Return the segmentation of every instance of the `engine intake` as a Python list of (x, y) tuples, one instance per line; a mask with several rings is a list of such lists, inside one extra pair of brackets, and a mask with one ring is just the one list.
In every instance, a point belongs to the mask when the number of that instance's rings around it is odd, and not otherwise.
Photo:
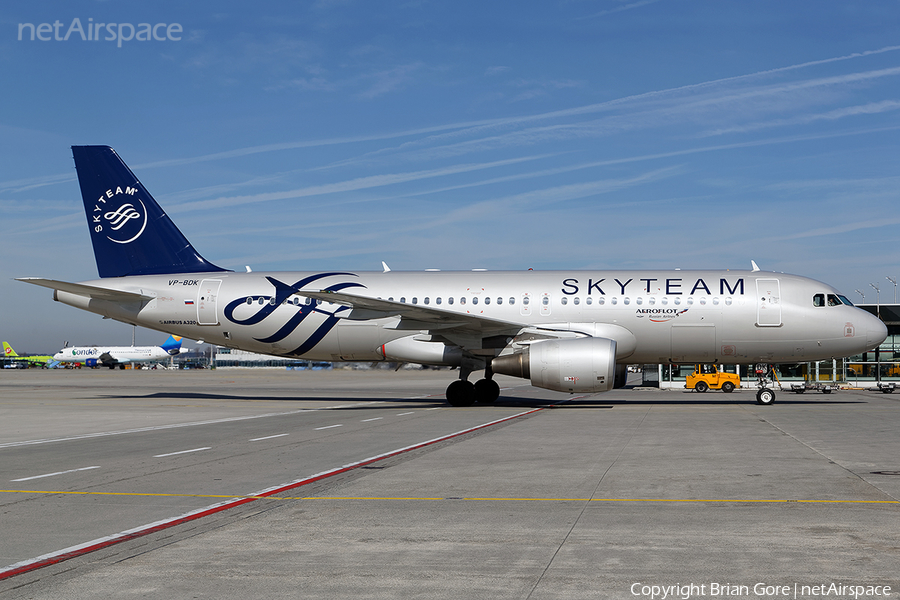
[(604, 392), (613, 389), (615, 383), (616, 367), (615, 363), (616, 351), (616, 341), (604, 338), (578, 338), (574, 339), (540, 341), (529, 345), (523, 352), (497, 357), (492, 360), (491, 367), (493, 372), (531, 380), (532, 385), (541, 388), (572, 393), (579, 392)]

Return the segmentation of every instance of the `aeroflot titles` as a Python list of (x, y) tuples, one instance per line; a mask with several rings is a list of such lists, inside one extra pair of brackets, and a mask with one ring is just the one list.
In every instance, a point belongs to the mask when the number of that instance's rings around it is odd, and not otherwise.
[[(609, 282), (604, 278), (599, 280), (588, 279), (585, 290), (588, 297), (594, 293), (601, 295), (607, 294), (601, 286), (602, 284), (613, 289), (618, 289), (620, 294), (625, 295), (630, 285), (632, 289), (639, 286), (643, 293), (654, 293), (654, 284), (661, 291), (664, 285), (666, 295), (679, 295), (687, 293), (691, 295), (701, 292), (711, 295), (713, 293), (707, 283), (701, 278), (696, 279), (690, 287), (690, 292), (683, 291), (688, 288), (683, 278), (667, 278), (663, 280), (653, 278), (629, 279), (623, 282), (617, 278)], [(718, 285), (719, 295), (744, 295), (744, 278), (738, 278), (732, 286), (726, 278), (720, 278)], [(580, 293), (581, 284), (578, 278), (568, 278), (562, 281), (563, 288), (561, 290), (563, 294), (572, 295)]]

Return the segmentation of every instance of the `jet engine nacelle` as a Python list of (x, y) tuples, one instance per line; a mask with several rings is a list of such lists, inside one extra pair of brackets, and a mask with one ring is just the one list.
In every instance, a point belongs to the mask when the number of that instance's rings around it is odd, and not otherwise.
[(532, 385), (541, 388), (572, 393), (579, 392), (604, 392), (613, 389), (615, 383), (616, 367), (616, 342), (610, 339), (585, 337), (585, 338), (540, 341), (530, 344), (524, 352), (493, 358), (491, 365), (493, 372), (529, 379)]

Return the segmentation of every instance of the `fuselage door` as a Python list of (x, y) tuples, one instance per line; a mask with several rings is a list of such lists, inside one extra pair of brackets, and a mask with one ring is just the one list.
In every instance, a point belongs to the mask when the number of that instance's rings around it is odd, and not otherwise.
[(201, 281), (198, 292), (197, 311), (197, 321), (198, 325), (218, 325), (217, 306), (217, 301), (222, 280), (214, 279), (205, 279)]
[(782, 322), (781, 319), (780, 284), (779, 279), (756, 279), (758, 309), (757, 326), (781, 326)]

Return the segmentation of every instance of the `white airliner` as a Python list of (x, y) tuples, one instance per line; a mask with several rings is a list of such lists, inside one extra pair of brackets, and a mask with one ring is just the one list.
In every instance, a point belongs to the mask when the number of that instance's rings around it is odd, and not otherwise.
[[(259, 353), (328, 361), (399, 361), (459, 367), (459, 378), (446, 389), (447, 400), (456, 407), (496, 401), (501, 391), (492, 374), (501, 373), (529, 379), (534, 386), (565, 392), (604, 392), (624, 385), (627, 363), (792, 363), (850, 356), (875, 348), (888, 334), (882, 321), (852, 304), (829, 285), (803, 277), (770, 272), (721, 270), (449, 272), (339, 271), (303, 272), (232, 272), (209, 263), (193, 247), (111, 147), (74, 146), (73, 153), (100, 278), (79, 283), (37, 278), (19, 280), (54, 289), (54, 300), (127, 323)], [(758, 403), (774, 402), (772, 389), (762, 388), (757, 395)], [(484, 370), (484, 377), (474, 384), (468, 381), (471, 372)]]
[(65, 347), (53, 356), (54, 360), (64, 362), (83, 363), (88, 367), (101, 366), (106, 366), (112, 369), (118, 365), (124, 369), (126, 364), (131, 363), (157, 362), (165, 360), (180, 353), (182, 337), (172, 335), (160, 346), (107, 346)]

